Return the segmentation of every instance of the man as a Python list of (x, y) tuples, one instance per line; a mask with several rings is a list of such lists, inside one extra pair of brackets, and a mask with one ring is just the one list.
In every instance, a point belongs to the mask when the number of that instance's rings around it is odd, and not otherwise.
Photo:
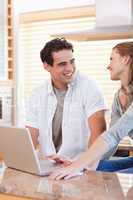
[(74, 158), (86, 149), (106, 128), (104, 113), (106, 109), (104, 99), (100, 90), (96, 83), (91, 79), (84, 75), (82, 75), (76, 70), (75, 65), (75, 59), (73, 53), (73, 47), (71, 43), (62, 38), (63, 39), (56, 38), (46, 43), (40, 54), (44, 69), (50, 73), (50, 79), (45, 80), (42, 86), (36, 89), (33, 93), (29, 100), (29, 103), (27, 107), (26, 122), (26, 126), (30, 131), (35, 148), (39, 144), (41, 152), (43, 156), (51, 156), (55, 157), (60, 158), (60, 156), (66, 156), (69, 158)]

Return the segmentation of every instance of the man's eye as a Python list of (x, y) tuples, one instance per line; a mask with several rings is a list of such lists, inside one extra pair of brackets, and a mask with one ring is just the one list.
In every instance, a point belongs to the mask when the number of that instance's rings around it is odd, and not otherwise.
[(66, 65), (66, 63), (64, 62), (62, 63), (57, 64), (61, 67), (62, 65), (62, 67)]

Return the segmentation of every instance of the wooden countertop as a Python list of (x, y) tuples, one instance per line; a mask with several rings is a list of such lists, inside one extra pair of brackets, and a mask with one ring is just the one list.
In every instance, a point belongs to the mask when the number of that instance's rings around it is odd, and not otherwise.
[(93, 172), (86, 172), (83, 176), (79, 176), (75, 178), (68, 180), (54, 181), (50, 180), (46, 177), (41, 177), (37, 176), (11, 169), (7, 169), (0, 173), (0, 199), (5, 200), (9, 199), (11, 200), (26, 199), (31, 198), (29, 199), (44, 200), (108, 200), (133, 200), (133, 175), (126, 174)]

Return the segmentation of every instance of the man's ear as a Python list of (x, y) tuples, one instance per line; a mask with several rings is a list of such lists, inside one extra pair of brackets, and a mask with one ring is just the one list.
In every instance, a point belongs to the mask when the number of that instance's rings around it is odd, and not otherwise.
[(48, 65), (45, 61), (43, 64), (44, 69), (48, 71), (49, 73), (49, 66), (50, 68), (49, 63)]
[(126, 65), (130, 63), (131, 61), (131, 57), (128, 55), (127, 55), (122, 58), (124, 58), (124, 62)]

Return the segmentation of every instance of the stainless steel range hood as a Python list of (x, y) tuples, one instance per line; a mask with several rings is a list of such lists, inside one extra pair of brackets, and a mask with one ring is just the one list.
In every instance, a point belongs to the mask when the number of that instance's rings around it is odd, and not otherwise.
[(93, 29), (80, 31), (76, 32), (59, 33), (59, 34), (53, 35), (51, 36), (58, 37), (64, 37), (71, 40), (87, 41), (90, 40), (101, 40), (118, 39), (122, 39), (133, 38), (133, 25), (122, 25), (124, 26), (120, 26), (102, 27), (97, 27)]
[(58, 37), (64, 37), (73, 40), (85, 41), (92, 40), (101, 40), (118, 39), (122, 39), (133, 38), (133, 0), (96, 0), (96, 24), (95, 28), (91, 29), (80, 30), (78, 31), (72, 32), (58, 33), (51, 36)]

